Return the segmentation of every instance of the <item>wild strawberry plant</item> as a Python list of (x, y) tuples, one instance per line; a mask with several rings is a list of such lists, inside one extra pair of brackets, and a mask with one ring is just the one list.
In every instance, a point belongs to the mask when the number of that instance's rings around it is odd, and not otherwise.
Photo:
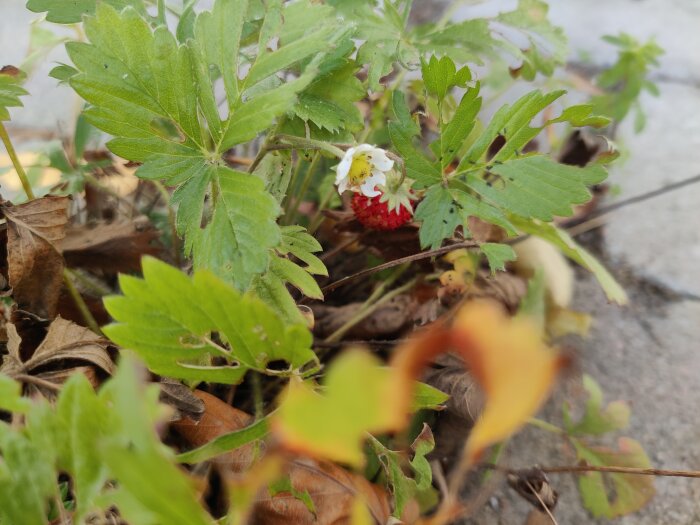
[[(365, 523), (414, 522), (437, 508), (433, 523), (448, 523), (463, 512), (456, 503), (464, 473), (476, 466), (489, 446), (502, 442), (526, 422), (545, 399), (561, 361), (545, 342), (542, 317), (551, 306), (537, 276), (509, 308), (522, 313), (514, 320), (490, 302), (472, 301), (391, 352), (388, 363), (362, 349), (338, 352), (337, 343), (359, 323), (402, 292), (428, 286), (441, 308), (517, 258), (513, 243), (529, 235), (543, 239), (596, 275), (611, 302), (625, 303), (625, 292), (605, 268), (557, 222), (591, 199), (590, 187), (603, 184), (612, 150), (578, 166), (557, 161), (556, 144), (536, 149), (537, 138), (561, 128), (603, 128), (626, 115), (642, 88), (653, 89), (644, 76), (658, 54), (656, 47), (635, 48), (626, 36), (613, 41), (624, 49), (619, 64), (598, 81), (602, 88), (627, 81), (625, 91), (569, 107), (561, 104), (566, 91), (534, 89), (485, 118), (485, 84), (476, 67), (484, 64), (526, 82), (552, 75), (566, 58), (566, 38), (547, 18), (547, 5), (540, 0), (521, 0), (512, 12), (454, 23), (449, 12), (437, 22), (415, 23), (410, 1), (215, 0), (211, 3), (134, 0), (28, 0), (27, 7), (57, 24), (80, 24), (79, 39), (65, 43), (70, 63), (57, 66), (51, 76), (71, 87), (85, 103), (71, 148), (51, 151), (49, 162), (63, 174), (54, 196), (36, 199), (3, 124), (25, 93), (21, 71), (5, 67), (0, 75), (0, 132), (30, 201), (22, 205), (0, 204), (8, 225), (8, 280), (15, 300), (0, 384), (0, 407), (15, 419), (0, 425), (0, 523), (91, 523), (99, 519), (135, 523)], [(133, 261), (108, 260), (89, 276), (67, 268), (87, 242), (93, 258), (104, 254), (105, 246), (82, 235), (72, 251), (65, 248), (67, 197), (107, 189), (93, 174), (126, 161), (140, 181), (166, 198), (172, 264), (144, 256), (139, 277), (133, 274)], [(434, 273), (390, 261), (345, 277), (348, 281), (393, 267), (354, 314), (324, 339), (318, 336), (309, 307), (325, 299), (319, 281), (330, 276), (326, 261), (379, 232), (391, 248), (391, 235), (402, 233), (423, 252), (397, 261), (406, 263), (451, 252), (448, 271), (436, 260)], [(446, 491), (438, 495), (427, 458), (434, 446), (430, 411), (443, 409), (449, 395), (421, 381), (426, 367), (449, 351), (459, 356), (487, 395), (482, 419), (473, 427)], [(109, 342), (57, 316), (62, 280), (88, 325), (99, 332), (92, 310), (74, 287), (75, 278), (102, 290), (94, 278), (116, 269), (123, 273), (103, 301), (111, 322), (101, 329)], [(565, 429), (580, 459), (602, 466), (621, 457), (590, 445), (578, 436), (619, 429), (612, 411), (600, 412), (600, 394), (587, 382), (592, 397), (583, 420), (575, 424), (565, 411)], [(619, 474), (612, 480), (625, 496), (607, 502), (601, 474), (580, 480), (584, 503), (596, 515), (614, 516), (643, 506), (652, 492)], [(154, 429), (165, 427), (157, 388), (140, 385), (131, 351), (147, 366), (149, 381), (161, 381), (160, 397), (176, 408), (166, 447)], [(110, 229), (109, 242), (135, 241), (139, 256), (155, 251), (142, 232)], [(321, 231), (332, 221), (360, 234), (341, 245)], [(221, 477), (201, 495), (190, 481), (212, 467)], [(87, 158), (86, 144), (101, 132), (109, 152)], [(244, 393), (253, 417), (221, 401), (239, 393)], [(7, 375), (55, 402), (29, 400)], [(626, 467), (648, 462), (636, 443)], [(59, 378), (51, 364), (80, 364)], [(278, 509), (279, 496), (291, 496), (290, 510)], [(46, 253), (52, 257), (51, 268), (35, 269)], [(112, 362), (117, 352), (124, 355), (115, 373)], [(628, 102), (620, 114), (615, 96)]]

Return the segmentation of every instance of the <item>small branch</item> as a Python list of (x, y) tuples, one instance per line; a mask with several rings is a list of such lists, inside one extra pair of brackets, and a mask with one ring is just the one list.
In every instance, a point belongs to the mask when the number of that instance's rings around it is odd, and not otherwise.
[(409, 263), (442, 255), (461, 248), (474, 248), (480, 245), (476, 242), (470, 240), (431, 250), (396, 259), (361, 271), (338, 280), (326, 286), (322, 290), (324, 295), (328, 292), (362, 278), (373, 274), (405, 263)]
[[(592, 472), (625, 474), (628, 475), (636, 475), (666, 477), (700, 478), (700, 471), (682, 470), (674, 470), (650, 468), (641, 468), (618, 466), (573, 465), (563, 466), (535, 467), (540, 471), (547, 474), (582, 473)], [(486, 463), (487, 464), (480, 464), (479, 467), (517, 475), (523, 469), (514, 469), (498, 465)]]
[(3, 123), (0, 121), (0, 138), (5, 146), (6, 149), (21, 183), (28, 200), (33, 200), (35, 196), (28, 178), (19, 160), (16, 152)]
[(262, 390), (261, 374), (255, 371), (251, 371), (250, 377), (253, 394), (255, 420), (257, 421), (265, 417), (264, 411), (263, 388)]
[(68, 269), (64, 267), (63, 276), (64, 284), (68, 292), (82, 316), (88, 328), (89, 328), (98, 335), (102, 335), (102, 332), (98, 324), (81, 295), (74, 284), (72, 272)]

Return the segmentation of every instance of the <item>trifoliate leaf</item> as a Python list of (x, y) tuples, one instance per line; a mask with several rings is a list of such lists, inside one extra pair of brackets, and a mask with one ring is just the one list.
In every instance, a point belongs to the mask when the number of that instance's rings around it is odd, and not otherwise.
[[(84, 15), (90, 15), (94, 13), (99, 0), (73, 0), (67, 2), (63, 0), (28, 0), (27, 5), (27, 9), (37, 13), (46, 12), (46, 20), (50, 22), (65, 24), (80, 23)], [(143, 0), (103, 0), (103, 2), (110, 5), (116, 9), (121, 9), (128, 6), (132, 6), (144, 15), (146, 12), (145, 6)]]
[[(654, 477), (614, 473), (589, 472), (579, 475), (579, 487), (584, 507), (596, 518), (604, 517), (610, 519), (634, 512), (645, 506), (655, 494)], [(650, 460), (639, 443), (631, 438), (619, 438), (617, 450), (604, 447), (595, 447), (589, 446), (578, 440), (573, 441), (579, 460), (594, 466), (611, 466), (645, 468), (651, 468)], [(612, 485), (612, 492), (608, 489)]]
[(616, 280), (596, 258), (574, 241), (569, 234), (553, 225), (532, 220), (527, 220), (515, 217), (510, 217), (517, 228), (523, 232), (540, 237), (553, 244), (557, 247), (568, 257), (593, 273), (605, 292), (609, 300), (618, 304), (626, 304), (628, 299), (624, 290)]
[(510, 245), (497, 243), (484, 243), (479, 246), (481, 250), (487, 258), (492, 274), (499, 270), (505, 271), (505, 263), (516, 259), (517, 255)]
[(10, 115), (7, 108), (12, 107), (20, 107), (23, 105), (19, 97), (28, 94), (27, 91), (20, 86), (24, 79), (24, 74), (18, 69), (12, 66), (4, 66), (0, 71), (0, 122), (5, 121), (10, 119)]
[[(106, 307), (116, 322), (104, 328), (105, 333), (118, 344), (135, 351), (155, 373), (183, 379), (229, 383), (238, 383), (248, 367), (266, 372), (268, 363), (277, 360), (290, 362), (290, 374), (316, 358), (310, 348), (311, 336), (304, 324), (286, 326), (265, 303), (255, 297), (239, 294), (235, 289), (207, 271), (197, 271), (191, 279), (178, 270), (152, 258), (143, 258), (144, 279), (121, 275), (120, 284), (124, 296), (112, 296), (105, 299)], [(212, 332), (216, 332), (229, 349), (216, 344), (211, 338)], [(223, 357), (229, 364), (215, 365), (211, 364), (211, 356)]]
[(591, 435), (596, 436), (623, 429), (629, 425), (630, 409), (628, 404), (623, 401), (613, 401), (603, 408), (603, 394), (602, 390), (596, 381), (588, 375), (583, 375), (583, 385), (588, 394), (584, 414), (578, 422), (573, 422), (567, 403), (563, 407), (563, 417), (566, 430), (569, 435)]
[(324, 394), (319, 394), (309, 385), (296, 380), (292, 381), (282, 398), (280, 407), (271, 421), (271, 428), (281, 442), (288, 448), (323, 458), (358, 466), (363, 463), (362, 443), (367, 432), (382, 432), (395, 429), (404, 422), (405, 414), (395, 411), (392, 375), (370, 354), (356, 349), (344, 353), (330, 365), (324, 380)]

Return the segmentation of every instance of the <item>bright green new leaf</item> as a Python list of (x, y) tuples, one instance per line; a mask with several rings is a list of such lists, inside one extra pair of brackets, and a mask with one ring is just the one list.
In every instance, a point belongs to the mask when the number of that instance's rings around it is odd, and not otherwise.
[(543, 238), (560, 249), (562, 253), (593, 273), (605, 292), (609, 300), (622, 305), (627, 303), (627, 297), (626, 292), (602, 264), (592, 255), (574, 241), (569, 234), (553, 225), (532, 220), (527, 220), (516, 217), (511, 218), (516, 227), (523, 232)]
[(517, 257), (515, 252), (510, 245), (497, 243), (484, 243), (479, 246), (481, 250), (487, 258), (492, 274), (499, 270), (505, 271), (505, 263), (516, 259)]
[(412, 409), (416, 411), (424, 409), (436, 410), (440, 410), (444, 409), (444, 403), (449, 399), (449, 395), (434, 387), (425, 383), (420, 382), (416, 382), (414, 392), (413, 405)]
[(0, 409), (18, 413), (26, 413), (31, 409), (32, 405), (30, 400), (22, 396), (22, 386), (12, 378), (4, 374), (0, 374)]
[(22, 72), (9, 66), (7, 66), (0, 71), (0, 122), (5, 121), (10, 119), (10, 115), (7, 108), (12, 107), (20, 107), (23, 105), (19, 97), (27, 94), (27, 91), (20, 86), (25, 77)]
[[(227, 383), (238, 383), (248, 368), (267, 372), (267, 363), (277, 360), (290, 362), (290, 373), (295, 373), (306, 364), (317, 359), (311, 349), (311, 335), (303, 324), (287, 326), (277, 317), (272, 309), (256, 297), (241, 294), (209, 272), (199, 271), (191, 278), (171, 266), (152, 258), (143, 258), (143, 279), (120, 275), (120, 284), (124, 296), (112, 296), (105, 299), (105, 306), (116, 322), (104, 328), (105, 333), (118, 344), (135, 351), (155, 373), (188, 380)], [(215, 343), (211, 338), (212, 332), (216, 332), (230, 350)], [(211, 365), (211, 356), (223, 357), (229, 364)]]
[(303, 268), (311, 274), (328, 276), (328, 271), (324, 264), (314, 253), (322, 251), (322, 247), (320, 243), (301, 226), (284, 226), (282, 229), (282, 240), (277, 250), (280, 254), (284, 255), (291, 254), (307, 265)]
[(603, 408), (603, 391), (593, 378), (588, 375), (583, 375), (583, 385), (588, 394), (588, 399), (586, 403), (585, 412), (579, 421), (574, 422), (571, 416), (568, 404), (563, 404), (563, 419), (568, 434), (576, 436), (583, 435), (591, 435), (596, 436), (623, 429), (629, 425), (630, 411), (629, 405), (623, 401), (613, 401)]
[[(99, 0), (73, 0), (69, 1), (61, 0), (28, 0), (26, 7), (31, 11), (38, 13), (45, 12), (47, 21), (56, 23), (69, 24), (81, 22), (84, 15), (90, 15), (94, 13)], [(102, 0), (103, 2), (112, 6), (117, 9), (121, 9), (128, 6), (136, 8), (140, 13), (145, 14), (146, 12), (143, 0)]]
[(440, 148), (440, 160), (443, 171), (450, 165), (476, 124), (476, 118), (481, 107), (482, 99), (478, 96), (480, 88), (478, 82), (476, 87), (469, 89), (462, 98), (458, 107), (454, 115), (449, 123), (443, 127), (439, 140)]
[[(640, 509), (649, 502), (655, 493), (654, 477), (613, 473), (590, 472), (579, 475), (579, 488), (584, 505), (595, 518), (604, 517), (610, 519), (634, 512)], [(642, 468), (651, 468), (651, 464), (641, 445), (635, 440), (623, 437), (618, 440), (618, 450), (602, 447), (590, 447), (577, 440), (573, 442), (576, 449), (579, 460), (594, 466), (612, 466)], [(613, 493), (609, 493), (609, 486), (613, 486)]]

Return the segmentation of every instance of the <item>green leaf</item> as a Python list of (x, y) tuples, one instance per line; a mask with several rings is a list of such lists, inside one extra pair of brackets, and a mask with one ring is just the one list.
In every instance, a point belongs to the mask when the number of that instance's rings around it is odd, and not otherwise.
[(247, 290), (255, 276), (264, 272), (268, 266), (270, 250), (280, 242), (280, 230), (276, 222), (280, 209), (274, 197), (265, 191), (264, 183), (256, 177), (224, 167), (216, 169), (216, 180), (219, 187), (219, 194), (211, 221), (204, 229), (197, 228), (196, 221), (201, 212), (194, 215), (194, 221), (189, 228), (195, 231), (193, 241), (195, 269), (209, 269), (225, 280), (232, 283), (241, 291)]
[[(61, 0), (28, 0), (27, 5), (27, 9), (37, 13), (46, 12), (46, 20), (50, 22), (65, 24), (69, 24), (81, 22), (84, 15), (92, 15), (95, 11), (99, 0), (73, 0), (69, 1)], [(121, 9), (128, 6), (132, 6), (145, 15), (145, 7), (142, 0), (102, 0), (103, 3), (108, 4), (117, 9)]]
[(425, 85), (426, 90), (431, 94), (437, 97), (438, 101), (442, 101), (452, 88), (457, 86), (462, 87), (466, 87), (466, 83), (471, 79), (471, 73), (468, 67), (464, 66), (458, 71), (453, 60), (448, 55), (438, 59), (434, 54), (430, 60), (422, 63), (422, 75)]
[(569, 216), (573, 214), (572, 205), (586, 203), (592, 197), (587, 187), (602, 182), (608, 174), (601, 165), (594, 165), (584, 168), (560, 164), (550, 158), (542, 156), (529, 156), (494, 165), (490, 172), (499, 177), (494, 181), (486, 181), (475, 175), (468, 178), (469, 186), (492, 204), (519, 216), (550, 221), (556, 216)]
[(277, 250), (280, 254), (284, 255), (291, 254), (306, 264), (304, 268), (307, 272), (317, 275), (328, 276), (328, 271), (323, 262), (313, 254), (322, 251), (322, 247), (320, 243), (301, 226), (284, 226), (282, 229), (282, 240)]
[(267, 154), (258, 165), (253, 174), (261, 179), (265, 185), (265, 191), (271, 194), (280, 205), (286, 196), (292, 173), (292, 162), (289, 153), (278, 152)]
[(268, 491), (271, 498), (274, 498), (277, 494), (288, 493), (293, 497), (303, 503), (310, 513), (316, 517), (316, 509), (313, 501), (307, 489), (301, 491), (295, 488), (290, 477), (286, 476), (280, 480), (268, 486)]
[(567, 122), (576, 127), (580, 127), (589, 126), (597, 128), (607, 127), (612, 120), (606, 116), (593, 114), (594, 104), (581, 104), (566, 108), (559, 117), (547, 121), (546, 125), (562, 122)]
[(583, 435), (589, 435), (596, 436), (623, 429), (629, 425), (630, 411), (628, 404), (623, 401), (613, 401), (603, 408), (603, 393), (597, 382), (588, 375), (583, 375), (583, 385), (588, 394), (585, 411), (580, 420), (576, 422), (572, 420), (567, 403), (563, 407), (563, 414), (564, 424), (568, 434), (576, 436)]
[(60, 468), (71, 475), (76, 502), (76, 521), (78, 521), (95, 507), (97, 498), (108, 478), (108, 471), (98, 450), (98, 442), (105, 434), (106, 414), (105, 409), (95, 394), (92, 386), (83, 374), (75, 374), (67, 381), (62, 390), (56, 406), (56, 416), (59, 421), (61, 431), (57, 437), (57, 456)]
[(517, 256), (511, 245), (496, 243), (484, 243), (479, 246), (481, 250), (487, 258), (492, 274), (499, 270), (505, 271), (505, 262), (516, 260)]
[[(112, 296), (105, 299), (105, 306), (116, 322), (104, 328), (105, 333), (115, 342), (138, 353), (154, 373), (187, 380), (238, 383), (248, 367), (267, 373), (267, 363), (281, 359), (290, 363), (290, 368), (286, 373), (297, 373), (300, 368), (316, 358), (310, 347), (311, 335), (303, 324), (286, 326), (265, 303), (255, 297), (241, 294), (209, 272), (197, 271), (191, 279), (178, 270), (152, 258), (143, 258), (144, 279), (121, 275), (119, 280), (124, 296)], [(211, 332), (216, 332), (231, 350), (215, 346), (211, 338)], [(211, 355), (222, 357), (230, 364), (214, 366), (210, 364)]]
[(479, 92), (479, 83), (476, 87), (470, 88), (462, 98), (452, 119), (441, 131), (440, 142), (440, 158), (443, 171), (450, 165), (476, 124), (476, 118), (481, 107), (482, 99), (478, 96)]
[[(401, 453), (390, 450), (375, 438), (371, 437), (369, 442), (378, 458), (387, 478), (393, 498), (393, 517), (400, 518), (407, 503), (414, 499), (418, 492), (428, 489), (432, 482), (432, 473), (430, 465), (425, 456), (433, 450), (435, 444), (433, 436), (428, 425), (424, 424), (421, 434), (416, 438), (411, 448), (414, 453), (414, 458), (407, 462)], [(409, 477), (404, 472), (405, 467), (410, 469), (415, 477)]]
[(573, 240), (569, 234), (553, 225), (540, 222), (512, 217), (513, 222), (517, 228), (526, 233), (540, 237), (557, 246), (565, 255), (593, 273), (605, 292), (609, 300), (622, 305), (627, 303), (627, 296), (624, 290), (615, 279), (599, 261), (587, 251)]
[(2, 458), (0, 462), (0, 521), (7, 524), (46, 525), (49, 505), (49, 500), (58, 495), (57, 476), (53, 464), (52, 451), (41, 448), (20, 431), (12, 429), (7, 423), (0, 422), (0, 454)]
[(282, 280), (292, 285), (308, 297), (315, 299), (322, 300), (323, 296), (320, 288), (314, 278), (306, 271), (298, 265), (284, 257), (273, 257), (270, 261), (270, 271)]
[(32, 405), (30, 400), (22, 396), (22, 385), (5, 374), (0, 374), (0, 409), (7, 411), (19, 413), (26, 413), (31, 409)]
[[(654, 495), (654, 480), (652, 476), (645, 476), (611, 473), (589, 472), (579, 476), (579, 488), (584, 506), (596, 518), (604, 517), (610, 519), (637, 511), (646, 505)], [(573, 441), (579, 460), (594, 466), (611, 466), (645, 468), (651, 468), (651, 464), (641, 445), (637, 441), (623, 437), (618, 440), (618, 450), (602, 447), (593, 447), (583, 444), (580, 440)], [(607, 488), (611, 486), (612, 492)]]
[(21, 71), (10, 66), (7, 66), (0, 71), (0, 122), (5, 121), (10, 119), (10, 115), (7, 108), (12, 107), (22, 107), (23, 105), (19, 97), (28, 94), (28, 93), (21, 85), (25, 77)]
[(414, 390), (413, 409), (415, 411), (424, 409), (437, 410), (442, 410), (444, 407), (444, 403), (449, 399), (449, 395), (434, 387), (425, 383), (420, 382), (416, 382)]
[(420, 243), (422, 248), (430, 247), (432, 249), (439, 247), (444, 239), (452, 236), (455, 229), (463, 220), (449, 190), (440, 185), (433, 185), (418, 206), (415, 213), (415, 219), (422, 221), (419, 236)]
[(132, 359), (123, 357), (116, 375), (100, 392), (100, 399), (111, 407), (111, 416), (114, 433), (105, 438), (100, 448), (103, 461), (107, 464), (120, 489), (129, 495), (121, 500), (130, 505), (119, 509), (128, 517), (135, 512), (142, 514), (145, 510), (155, 516), (158, 522), (176, 525), (211, 525), (212, 519), (199, 503), (193, 481), (175, 465), (173, 452), (161, 443), (154, 427), (158, 417), (157, 388), (145, 390), (137, 381), (135, 363)]
[(203, 462), (246, 445), (256, 440), (262, 439), (269, 431), (269, 424), (267, 418), (263, 418), (240, 430), (221, 435), (204, 445), (195, 449), (182, 453), (177, 456), (177, 462), (184, 463), (194, 464)]

